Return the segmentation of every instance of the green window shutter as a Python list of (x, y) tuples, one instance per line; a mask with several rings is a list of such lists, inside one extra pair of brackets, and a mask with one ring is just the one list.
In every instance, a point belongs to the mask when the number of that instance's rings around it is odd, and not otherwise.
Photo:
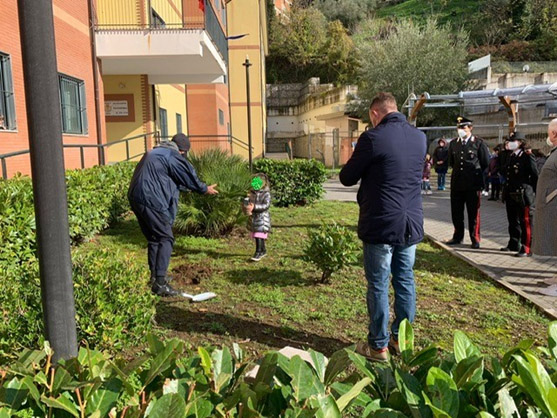
[(11, 61), (9, 56), (0, 55), (0, 91), (3, 97), (0, 97), (1, 104), (0, 105), (0, 109), (5, 117), (5, 124), (7, 129), (14, 130), (17, 126), (16, 121), (15, 106), (12, 75), (11, 68)]
[(86, 83), (82, 82), (79, 85), (79, 100), (81, 120), (81, 130), (83, 134), (87, 134), (88, 132), (87, 110), (86, 107), (86, 97), (85, 84)]

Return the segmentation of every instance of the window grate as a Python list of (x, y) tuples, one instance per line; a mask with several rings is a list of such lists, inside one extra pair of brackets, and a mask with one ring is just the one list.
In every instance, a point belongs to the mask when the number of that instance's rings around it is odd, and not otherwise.
[(11, 69), (11, 60), (9, 55), (0, 53), (0, 130), (14, 130), (17, 128), (16, 123), (15, 111), (14, 94), (13, 83)]
[(88, 130), (86, 108), (85, 86), (83, 81), (65, 75), (59, 74), (60, 99), (61, 107), (63, 133), (76, 134), (87, 134)]

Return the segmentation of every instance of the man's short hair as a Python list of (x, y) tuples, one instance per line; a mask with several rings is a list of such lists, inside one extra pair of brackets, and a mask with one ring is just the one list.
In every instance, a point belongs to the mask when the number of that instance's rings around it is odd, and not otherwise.
[(391, 93), (385, 92), (379, 92), (372, 100), (369, 108), (370, 110), (375, 109), (383, 113), (388, 113), (394, 110), (395, 112), (397, 109), (397, 105), (395, 97)]

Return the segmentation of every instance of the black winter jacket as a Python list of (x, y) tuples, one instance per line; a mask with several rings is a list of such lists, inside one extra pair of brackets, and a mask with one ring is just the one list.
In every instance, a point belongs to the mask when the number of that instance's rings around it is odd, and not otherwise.
[(427, 145), (425, 135), (407, 122), (405, 116), (398, 112), (394, 112), (385, 116), (376, 128), (364, 132), (360, 137), (353, 154), (340, 173), (340, 180), (343, 185), (350, 186), (361, 180), (357, 198), (360, 209), (358, 228), (358, 235), (364, 243), (398, 245), (413, 245), (423, 240), (423, 216), (421, 192), (422, 174)]
[(177, 213), (179, 192), (190, 190), (203, 194), (208, 190), (206, 184), (200, 181), (193, 166), (182, 156), (173, 142), (166, 142), (145, 154), (135, 169), (128, 192), (128, 198), (131, 204), (137, 203), (167, 214), (172, 223)]

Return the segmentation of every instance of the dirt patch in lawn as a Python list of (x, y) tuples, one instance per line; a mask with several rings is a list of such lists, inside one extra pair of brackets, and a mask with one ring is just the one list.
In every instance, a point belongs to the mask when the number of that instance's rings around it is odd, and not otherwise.
[(206, 264), (196, 264), (186, 263), (173, 268), (172, 273), (174, 283), (177, 287), (189, 285), (194, 284), (199, 284), (203, 281), (210, 278), (213, 273), (213, 269), (210, 265)]

